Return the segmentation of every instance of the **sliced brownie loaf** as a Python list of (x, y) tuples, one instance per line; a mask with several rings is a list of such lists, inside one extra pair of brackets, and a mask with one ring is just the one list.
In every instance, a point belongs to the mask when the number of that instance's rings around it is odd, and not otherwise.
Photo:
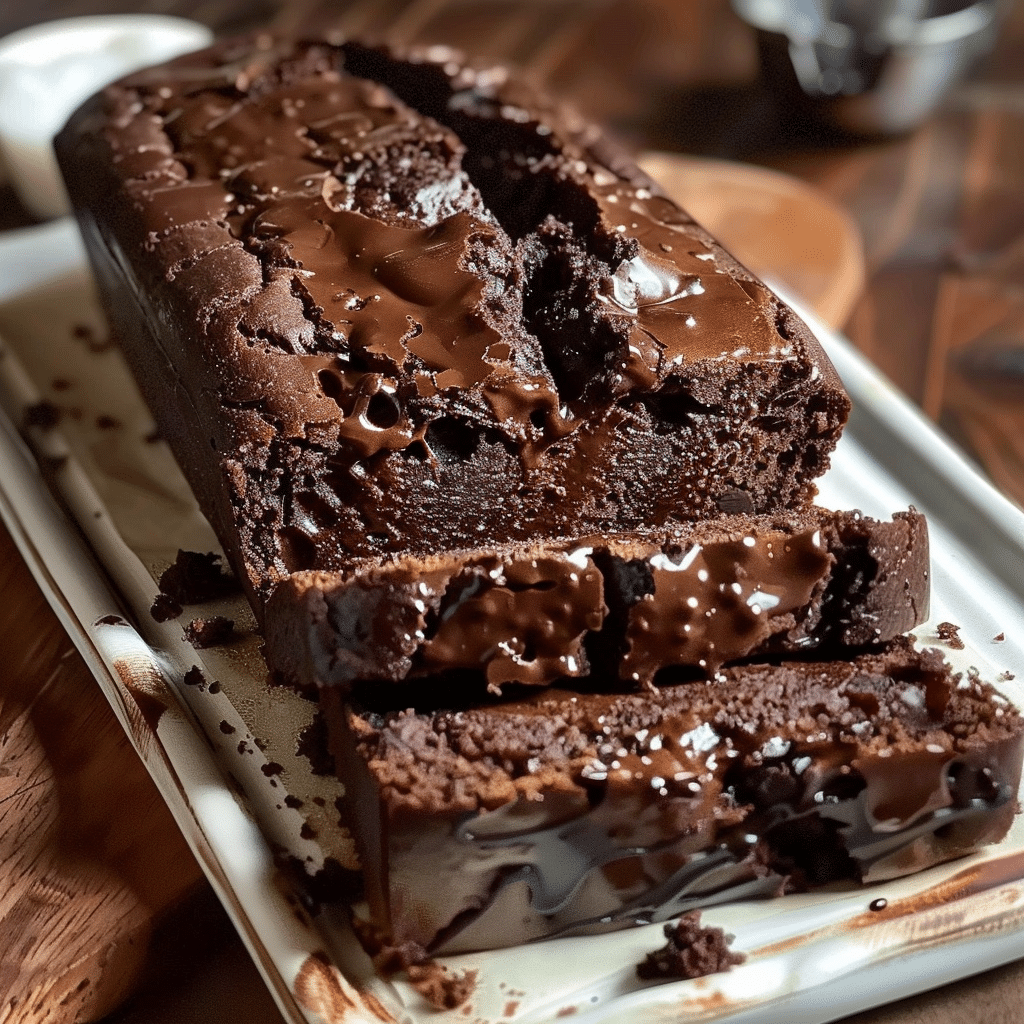
[(578, 686), (604, 686), (612, 679), (650, 687), (660, 670), (687, 667), (700, 677), (735, 659), (822, 648), (833, 653), (893, 639), (928, 618), (928, 536), (923, 516), (911, 511), (884, 523), (857, 514), (813, 509), (803, 513), (728, 517), (671, 528), (449, 552), (420, 559), (393, 559), (363, 564), (350, 574), (297, 573), (280, 584), (269, 604), (265, 631), (269, 658), (282, 682), (304, 689), (374, 680), (383, 683), (422, 679), (429, 690), (419, 698), (431, 703), (446, 671), (498, 693), (508, 682), (547, 686), (571, 676)]
[(345, 779), (349, 814), (362, 856), (373, 923), (389, 941), (439, 953), (505, 946), (550, 936), (597, 932), (668, 918), (695, 907), (844, 880), (876, 881), (918, 871), (1002, 838), (1013, 819), (1024, 751), (1024, 720), (990, 685), (954, 676), (939, 654), (896, 642), (888, 651), (842, 662), (751, 665), (724, 669), (712, 680), (629, 694), (532, 691), (518, 700), (420, 712), (347, 705), (339, 687), (322, 693), (334, 755)]
[(846, 418), (849, 403), (826, 357), (806, 327), (596, 131), (499, 69), (473, 69), (447, 50), (401, 55), (352, 43), (279, 45), (261, 38), (226, 43), (116, 83), (78, 110), (57, 141), (58, 152), (110, 318), (147, 399), (262, 618), (266, 599), (292, 573), (344, 571), (364, 560), (651, 527), (733, 512), (762, 512), (807, 504)]

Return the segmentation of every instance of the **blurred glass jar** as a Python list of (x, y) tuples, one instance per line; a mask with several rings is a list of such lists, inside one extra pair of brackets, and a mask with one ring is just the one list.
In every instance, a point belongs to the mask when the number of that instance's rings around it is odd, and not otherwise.
[(950, 90), (995, 43), (1003, 0), (741, 0), (732, 0), (733, 8), (742, 19), (756, 29), (763, 72), (769, 87), (823, 124), (861, 135), (897, 134), (912, 130), (931, 114)]

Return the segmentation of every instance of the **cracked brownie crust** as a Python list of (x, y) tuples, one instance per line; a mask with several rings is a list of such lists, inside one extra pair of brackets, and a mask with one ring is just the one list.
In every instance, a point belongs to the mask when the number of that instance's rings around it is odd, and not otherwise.
[(84, 106), (61, 135), (57, 147), (112, 321), (147, 399), (260, 613), (277, 583), (298, 572), (335, 572), (367, 559), (662, 524), (719, 514), (800, 506), (811, 494), (847, 415), (848, 401), (817, 342), (800, 321), (594, 129), (497, 68), (474, 69), (445, 49), (402, 55), (353, 43), (281, 45), (260, 39), (228, 43), (121, 81)]

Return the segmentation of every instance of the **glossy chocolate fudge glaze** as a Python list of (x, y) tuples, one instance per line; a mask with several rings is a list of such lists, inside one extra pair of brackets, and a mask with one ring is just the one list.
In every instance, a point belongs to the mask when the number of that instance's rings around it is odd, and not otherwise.
[(433, 689), (444, 686), (443, 673), (456, 673), (461, 686), (472, 673), (494, 693), (507, 684), (548, 686), (568, 677), (606, 687), (611, 679), (649, 687), (662, 670), (686, 666), (704, 677), (737, 658), (822, 649), (835, 652), (888, 641), (926, 620), (928, 611), (928, 546), (925, 519), (913, 510), (882, 522), (854, 513), (813, 509), (803, 513), (729, 517), (673, 529), (451, 552), (424, 559), (387, 560), (340, 578), (299, 572), (280, 585), (267, 608), (267, 652), (280, 680), (300, 689), (374, 681), (385, 683), (420, 679)]
[(393, 939), (442, 953), (511, 945), (546, 937), (596, 932), (664, 919), (723, 901), (847, 880), (875, 881), (914, 872), (1002, 838), (1012, 820), (1024, 753), (1024, 720), (986, 683), (954, 675), (937, 651), (918, 652), (899, 640), (885, 651), (844, 662), (741, 666), (724, 670), (709, 682), (665, 687), (640, 695), (538, 691), (517, 701), (432, 712), (378, 712), (348, 708), (338, 687), (322, 693), (335, 758), (344, 767), (353, 832), (360, 842), (373, 921)]
[(849, 404), (825, 354), (803, 324), (592, 127), (498, 68), (474, 68), (443, 47), (404, 55), (351, 42), (283, 44), (261, 37), (226, 43), (117, 82), (77, 111), (56, 144), (109, 315), (148, 402), (260, 614), (278, 583), (296, 574), (345, 572), (363, 560), (657, 526), (730, 512), (760, 512), (806, 504), (845, 421)]

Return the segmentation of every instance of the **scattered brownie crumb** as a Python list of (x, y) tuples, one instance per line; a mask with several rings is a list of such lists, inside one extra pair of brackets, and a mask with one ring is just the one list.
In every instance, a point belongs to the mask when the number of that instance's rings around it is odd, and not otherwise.
[(184, 675), (183, 680), (184, 684), (190, 686), (196, 686), (200, 688), (204, 688), (206, 682), (205, 677), (201, 669), (197, 666), (192, 666)]
[(1004, 670), (998, 677), (1000, 681), (1010, 681), (1016, 678), (1015, 674), (1008, 670)]
[(226, 642), (234, 633), (234, 621), (223, 616), (212, 616), (208, 618), (197, 618), (190, 621), (184, 630), (185, 639), (194, 647), (200, 649), (211, 647)]
[(102, 352), (113, 347), (113, 341), (105, 338), (98, 338), (92, 328), (84, 324), (77, 324), (72, 328), (72, 333), (75, 338), (84, 342), (89, 350), (94, 353)]
[(270, 761), (261, 766), (261, 770), (264, 775), (269, 778), (283, 773), (284, 769), (282, 765), (276, 762)]
[(1005, 632), (1001, 632), (993, 638), (993, 642), (999, 643), (1005, 641)]
[(117, 615), (110, 614), (101, 617), (97, 620), (96, 624), (119, 626), (127, 626), (128, 624), (126, 620)]
[(724, 971), (745, 961), (745, 955), (732, 952), (728, 947), (733, 936), (726, 936), (722, 928), (702, 928), (700, 911), (691, 911), (674, 922), (665, 925), (664, 932), (668, 940), (664, 947), (649, 954), (636, 968), (637, 976), (643, 980), (672, 979), (692, 979)]
[(317, 831), (305, 821), (300, 828), (300, 837), (305, 840), (311, 840), (317, 837)]
[(302, 799), (290, 794), (285, 796), (284, 801), (285, 805), (290, 808), (295, 809), (301, 808), (304, 803)]
[(72, 386), (70, 381), (62, 378), (56, 378), (51, 381), (51, 386), (53, 390), (60, 392), (69, 390)]
[(200, 603), (228, 595), (236, 590), (237, 585), (233, 577), (224, 572), (219, 563), (222, 557), (215, 553), (202, 553), (179, 550), (175, 562), (164, 571), (158, 582), (160, 591), (183, 605)]
[(476, 989), (477, 971), (468, 970), (457, 973), (451, 972), (427, 955), (423, 947), (413, 942), (391, 945), (382, 942), (367, 929), (362, 929), (359, 937), (377, 951), (373, 956), (374, 965), (380, 973), (386, 976), (405, 971), (413, 988), (437, 1010), (449, 1010), (457, 1008), (465, 1003)]
[(59, 422), (61, 413), (58, 407), (49, 401), (41, 401), (27, 407), (24, 412), (23, 421), (25, 427), (37, 427), (43, 429), (52, 429)]
[(959, 634), (960, 627), (953, 623), (949, 622), (942, 622), (937, 625), (936, 632), (939, 639), (943, 641), (952, 649), (959, 650), (964, 649), (965, 645)]
[(230, 723), (223, 719), (219, 724), (220, 731), (225, 735), (230, 735), (234, 734), (236, 730)]
[(122, 426), (122, 422), (115, 417), (105, 414), (98, 415), (95, 421), (98, 428), (107, 430), (118, 429)]
[(167, 594), (159, 593), (155, 599), (150, 610), (151, 615), (154, 620), (162, 623), (178, 617), (182, 612), (182, 606)]
[(458, 973), (451, 972), (435, 961), (429, 961), (422, 964), (410, 965), (407, 969), (409, 980), (415, 990), (434, 1007), (439, 1010), (449, 1010), (457, 1008), (467, 1002), (476, 987), (477, 971), (468, 969)]
[(218, 680), (214, 680), (209, 686), (209, 692), (212, 694), (216, 694), (222, 691), (222, 685)]

